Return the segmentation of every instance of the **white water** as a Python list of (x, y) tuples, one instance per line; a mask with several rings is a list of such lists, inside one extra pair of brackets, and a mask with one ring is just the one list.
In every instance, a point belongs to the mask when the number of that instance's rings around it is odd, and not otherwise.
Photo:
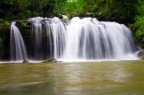
[(34, 35), (34, 60), (42, 60), (42, 23), (40, 22), (44, 19), (41, 17), (36, 17), (31, 19), (33, 27)]
[[(47, 59), (50, 59), (48, 58), (52, 59), (53, 55), (53, 51), (52, 53), (53, 49), (53, 46), (51, 32), (51, 25), (50, 24), (51, 20), (50, 19), (44, 22), (47, 23), (45, 25), (46, 29), (47, 41), (47, 53), (49, 53), (50, 53), (48, 57), (48, 54), (47, 55)], [(49, 47), (49, 48), (48, 49), (48, 47)], [(48, 52), (49, 51), (51, 52)]]
[(27, 60), (27, 54), (24, 42), (20, 32), (18, 28), (15, 26), (16, 22), (12, 22), (11, 24), (10, 39), (11, 53), (11, 61), (22, 61)]
[[(52, 24), (51, 23), (52, 30), (52, 34), (54, 42), (54, 56), (57, 60), (66, 61), (87, 61), (106, 60), (133, 60), (138, 59), (136, 53), (135, 55), (136, 50), (136, 46), (135, 45), (132, 37), (132, 33), (125, 25), (116, 23), (117, 22), (101, 22), (94, 18), (95, 19), (89, 18), (85, 18), (81, 19), (77, 17), (76, 17), (72, 19), (68, 25), (66, 25), (66, 29), (63, 27), (65, 27), (63, 23), (57, 18), (54, 18), (54, 20)], [(56, 20), (56, 24), (55, 22)]]
[[(50, 53), (54, 53), (51, 55), (55, 56), (53, 57), (57, 59), (62, 56), (64, 50), (65, 42), (65, 35), (66, 31), (65, 27), (59, 18), (55, 17), (51, 19), (48, 19), (46, 22), (46, 33), (47, 31), (48, 40), (50, 44), (49, 45), (50, 49)], [(52, 46), (53, 44), (54, 46), (55, 47)], [(51, 51), (54, 50), (54, 52)]]
[[(34, 36), (34, 55), (32, 60), (38, 61), (42, 61), (43, 60), (42, 56), (48, 56), (44, 58), (50, 58), (50, 59), (54, 58), (61, 61), (77, 62), (86, 61), (107, 61), (128, 60), (134, 60), (138, 59), (136, 52), (138, 51), (135, 44), (133, 40), (132, 33), (125, 25), (116, 23), (117, 22), (101, 22), (94, 18), (85, 18), (81, 19), (78, 17), (73, 18), (68, 22), (70, 23), (64, 23), (63, 21), (56, 17), (52, 18), (45, 18), (37, 17), (35, 18), (31, 18), (30, 21), (31, 22), (33, 26)], [(21, 60), (27, 58), (26, 50), (24, 44), (24, 43), (20, 34), (20, 33), (15, 25), (15, 23), (12, 23), (11, 28), (12, 33), (11, 36), (12, 39), (15, 39), (15, 46), (14, 47), (12, 42), (11, 46), (12, 44), (12, 53), (11, 53), (16, 59), (17, 60)], [(44, 42), (45, 45), (46, 43), (49, 50), (47, 50), (42, 47)], [(47, 38), (47, 40), (43, 42), (43, 36), (45, 36), (41, 34), (45, 34)], [(42, 54), (46, 52), (51, 54), (44, 55)], [(16, 40), (17, 39), (18, 39), (22, 40), (22, 41)], [(15, 50), (13, 49), (18, 48)], [(49, 52), (46, 51), (51, 51)]]
[(62, 55), (63, 57), (63, 54), (65, 46), (66, 38), (64, 37), (66, 37), (65, 33), (67, 32), (64, 25), (60, 20), (59, 18), (55, 17), (52, 19), (52, 23), (50, 24), (51, 26), (52, 31), (52, 35), (54, 47), (54, 58), (57, 59), (61, 57)]

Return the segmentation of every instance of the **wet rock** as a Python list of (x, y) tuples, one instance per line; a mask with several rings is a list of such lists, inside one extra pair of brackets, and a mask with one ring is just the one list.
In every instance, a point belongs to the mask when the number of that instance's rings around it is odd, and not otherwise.
[(29, 63), (29, 61), (28, 60), (24, 60), (23, 63)]
[(52, 63), (59, 62), (55, 59), (49, 59), (51, 60), (46, 60), (41, 63)]
[(144, 49), (142, 52), (141, 50), (138, 54), (138, 56), (140, 59), (144, 59)]

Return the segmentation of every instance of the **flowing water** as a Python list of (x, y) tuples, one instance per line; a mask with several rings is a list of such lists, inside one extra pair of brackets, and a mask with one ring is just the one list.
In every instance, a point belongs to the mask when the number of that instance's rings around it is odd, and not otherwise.
[[(34, 27), (35, 25), (35, 35), (38, 31), (39, 27), (43, 26), (40, 25), (45, 24), (45, 26), (47, 37), (48, 44), (50, 52), (53, 57), (54, 58), (61, 61), (86, 61), (107, 60), (133, 60), (138, 59), (136, 53), (138, 51), (136, 46), (133, 40), (132, 33), (125, 25), (116, 23), (117, 22), (105, 22), (99, 21), (95, 18), (86, 18), (80, 19), (79, 17), (75, 17), (70, 20), (69, 23), (64, 23), (63, 21), (56, 17), (52, 18), (45, 18), (41, 19), (37, 18), (32, 18), (32, 22), (35, 20), (39, 22), (33, 22)], [(38, 47), (43, 45), (40, 43), (41, 39), (41, 35), (42, 34), (38, 34), (35, 40), (36, 48), (41, 49)], [(41, 33), (41, 28), (40, 28), (39, 32)], [(39, 53), (37, 49), (36, 52), (38, 52)]]
[[(0, 64), (0, 95), (144, 95), (144, 64), (144, 60), (137, 60), (136, 62), (138, 49), (133, 40), (131, 31), (123, 24), (119, 24), (115, 22), (101, 22), (94, 18), (85, 18), (81, 19), (77, 17), (70, 20), (68, 24), (56, 17), (52, 18), (45, 18), (37, 17), (35, 18), (31, 18), (30, 20), (33, 26), (34, 37), (34, 51), (33, 60), (37, 60), (39, 61), (43, 60), (43, 52), (50, 53), (45, 55), (45, 58), (56, 58), (57, 60), (64, 61), (63, 63), (56, 63), (26, 64)], [(11, 25), (11, 54), (12, 60), (16, 61), (21, 60), (27, 60), (27, 54), (23, 39), (19, 31), (14, 22)], [(116, 61), (118, 60), (136, 60), (134, 61)], [(45, 34), (47, 37), (46, 41), (43, 41)], [(47, 46), (48, 48), (44, 50), (43, 46)], [(70, 61), (69, 64), (65, 61)], [(106, 60), (110, 60), (107, 63)], [(87, 62), (80, 62), (85, 61)], [(104, 62), (97, 62), (102, 61)]]
[(28, 57), (27, 56), (26, 48), (24, 43), (23, 39), (19, 30), (16, 26), (16, 24), (15, 26), (16, 22), (12, 22), (11, 25), (11, 29), (10, 33), (11, 33), (10, 39), (11, 53), (11, 61), (20, 61), (27, 60)]
[(102, 62), (80, 63), (54, 63), (34, 64), (0, 64), (0, 95), (144, 95), (144, 63), (143, 59), (138, 61), (124, 61)]
[[(61, 59), (59, 60), (66, 60), (68, 61), (73, 60), (71, 61), (78, 60), (96, 60), (113, 59), (117, 60), (132, 59), (137, 59), (136, 54), (134, 54), (136, 51), (136, 47), (133, 40), (131, 32), (125, 25), (116, 23), (114, 22), (101, 22), (94, 18), (85, 18), (81, 19), (77, 17), (74, 17), (67, 26), (67, 32), (65, 32), (65, 38), (63, 42), (65, 43), (63, 47), (64, 47), (64, 52), (63, 50), (62, 56), (58, 57)], [(54, 39), (56, 38), (58, 37), (54, 37)]]
[[(68, 22), (67, 23), (60, 19), (56, 17), (52, 18), (48, 18), (36, 17), (35, 18), (31, 18), (28, 20), (32, 23), (34, 36), (30, 38), (33, 39), (34, 44), (33, 48), (34, 52), (34, 54), (29, 54), (32, 55), (32, 60), (43, 61), (41, 60), (58, 59), (56, 60), (67, 62), (67, 61), (74, 62), (89, 61), (108, 60), (136, 60), (138, 59), (137, 54), (138, 50), (133, 40), (132, 33), (125, 25), (114, 22), (109, 22), (99, 21), (95, 18), (84, 18), (80, 19), (79, 17), (75, 17), (73, 18)], [(15, 33), (20, 34), (20, 33), (17, 28), (14, 24), (12, 24), (11, 28), (15, 28), (14, 34)], [(18, 39), (17, 44), (12, 44), (15, 42), (11, 42), (11, 44), (16, 46), (14, 47), (16, 47), (22, 43)], [(22, 41), (22, 39), (21, 35), (17, 35), (12, 37), (14, 39), (20, 38)], [(23, 43), (23, 47), (19, 47), (19, 51), (25, 51), (25, 47)], [(19, 52), (21, 53), (16, 55), (25, 55), (24, 52)], [(14, 54), (12, 53), (12, 57), (17, 51), (14, 51)], [(25, 59), (21, 57), (20, 57), (19, 59)], [(44, 40), (46, 36), (47, 38), (48, 39)]]
[(39, 17), (35, 17), (37, 18), (32, 18), (31, 20), (32, 22), (34, 34), (34, 60), (42, 60), (42, 43), (41, 45), (42, 41), (42, 23), (41, 22), (43, 18)]

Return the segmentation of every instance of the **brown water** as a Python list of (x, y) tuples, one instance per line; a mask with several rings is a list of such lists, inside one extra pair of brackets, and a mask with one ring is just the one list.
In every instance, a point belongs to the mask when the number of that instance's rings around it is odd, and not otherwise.
[(144, 61), (142, 60), (140, 61), (130, 61), (108, 62), (104, 62), (82, 63), (62, 63), (30, 64), (0, 64), (0, 95), (144, 95)]

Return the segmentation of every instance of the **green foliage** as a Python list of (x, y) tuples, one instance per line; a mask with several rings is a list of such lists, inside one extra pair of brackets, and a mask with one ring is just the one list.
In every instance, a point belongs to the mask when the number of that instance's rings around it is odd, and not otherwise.
[[(144, 0), (0, 0), (0, 21), (1, 19), (0, 24), (1, 27), (3, 23), (4, 25), (4, 27), (9, 27), (9, 21), (17, 19), (26, 19), (30, 17), (37, 16), (49, 17), (58, 16), (61, 14), (65, 14), (69, 17), (71, 17), (74, 15), (86, 14), (89, 13), (96, 17), (100, 20), (116, 21), (120, 23), (125, 23), (123, 24), (129, 25), (130, 29), (132, 29), (132, 30), (136, 36), (136, 39), (140, 40), (138, 41), (143, 41), (144, 37)], [(25, 22), (21, 26), (26, 28), (28, 27)]]
[(50, 17), (53, 16), (58, 15), (61, 13), (67, 14), (69, 17), (76, 14), (82, 14), (91, 13), (98, 17), (104, 20), (111, 20), (120, 22), (125, 23), (133, 23), (134, 19), (135, 16), (137, 11), (141, 11), (143, 6), (137, 8), (138, 4), (140, 4), (144, 2), (141, 0), (1, 0), (0, 3), (0, 17), (3, 18), (10, 20), (17, 19), (22, 19), (34, 16), (46, 16)]
[(3, 43), (3, 40), (0, 36), (0, 44)]
[(68, 0), (72, 2), (63, 2), (59, 3), (59, 7), (58, 7), (54, 9), (54, 13), (58, 14), (59, 13), (64, 13), (68, 15), (69, 17), (76, 14), (82, 14), (91, 13), (95, 16), (103, 20), (107, 20), (116, 21), (123, 23), (132, 23), (134, 22), (134, 18), (136, 14), (137, 10), (136, 11), (136, 7), (138, 3), (138, 1), (136, 0)]
[(5, 27), (3, 28), (8, 28), (10, 26), (10, 22), (8, 21), (4, 21), (3, 26)]
[(134, 32), (137, 42), (143, 47), (144, 47), (144, 1), (142, 0), (138, 0), (138, 4), (136, 8), (137, 12), (137, 15), (135, 17), (135, 22), (131, 25), (132, 27), (131, 28)]
[(21, 19), (28, 18), (34, 16), (49, 16), (53, 14), (54, 8), (56, 8), (58, 6), (59, 2), (63, 2), (65, 1), (66, 3), (66, 0), (1, 0), (0, 3), (0, 18), (3, 18), (8, 20)]
[(63, 13), (68, 15), (69, 17), (75, 14), (78, 14), (86, 12), (85, 11), (84, 6), (85, 8), (85, 4), (84, 0), (72, 0), (68, 2), (67, 0), (63, 0), (63, 2), (59, 2), (58, 4), (59, 4), (56, 8), (55, 6), (54, 13), (56, 14)]
[[(97, 6), (95, 6), (94, 12), (97, 12), (98, 13), (97, 16), (101, 16), (102, 19), (106, 20), (117, 21), (123, 23), (128, 23), (126, 22), (130, 23), (134, 21), (134, 19), (133, 19), (136, 13), (135, 6), (137, 3), (137, 1), (135, 0), (99, 0), (99, 1), (97, 0)], [(95, 0), (91, 0), (93, 1)]]
[(21, 27), (25, 29), (30, 28), (30, 25), (26, 22), (21, 22)]

